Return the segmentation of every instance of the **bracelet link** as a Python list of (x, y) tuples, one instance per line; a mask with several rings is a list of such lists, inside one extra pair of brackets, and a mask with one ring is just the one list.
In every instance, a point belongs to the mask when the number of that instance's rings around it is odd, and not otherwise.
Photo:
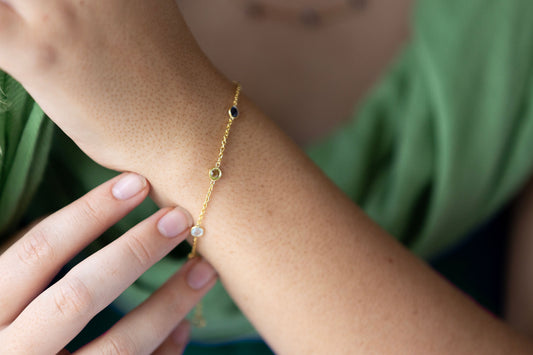
[[(229, 117), (221, 144), (217, 161), (214, 168), (210, 169), (208, 174), (210, 181), (210, 185), (203, 204), (200, 214), (196, 223), (191, 229), (190, 233), (193, 238), (193, 242), (192, 249), (188, 256), (190, 260), (198, 255), (197, 251), (198, 239), (205, 234), (205, 230), (202, 226), (202, 222), (215, 184), (222, 176), (222, 171), (220, 168), (223, 156), (233, 121), (240, 115), (238, 104), (240, 93), (242, 89), (240, 83), (236, 83), (236, 88), (232, 106), (228, 109), (228, 115)], [(200, 302), (196, 307), (192, 323), (195, 327), (205, 327), (207, 324), (203, 316), (202, 305)]]

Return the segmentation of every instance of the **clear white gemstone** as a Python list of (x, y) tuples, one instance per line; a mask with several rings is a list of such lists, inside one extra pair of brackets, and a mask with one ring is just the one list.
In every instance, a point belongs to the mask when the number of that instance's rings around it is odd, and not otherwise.
[(204, 232), (204, 230), (203, 228), (198, 226), (195, 226), (191, 228), (191, 235), (194, 237), (199, 237), (203, 236)]

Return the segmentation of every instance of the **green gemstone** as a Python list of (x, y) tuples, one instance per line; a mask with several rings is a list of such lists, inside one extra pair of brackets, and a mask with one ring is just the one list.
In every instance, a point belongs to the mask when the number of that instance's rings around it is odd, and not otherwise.
[(209, 171), (209, 176), (211, 180), (215, 181), (220, 179), (222, 175), (222, 173), (220, 169), (218, 168), (214, 168)]

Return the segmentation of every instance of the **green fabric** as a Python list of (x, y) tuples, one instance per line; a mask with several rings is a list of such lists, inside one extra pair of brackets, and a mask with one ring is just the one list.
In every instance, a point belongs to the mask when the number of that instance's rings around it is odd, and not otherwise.
[(15, 81), (6, 74), (0, 72), (0, 237), (13, 232), (39, 184), (46, 164), (46, 160), (50, 149), (53, 129), (53, 123), (45, 118), (42, 111), (27, 94), (20, 84)]
[[(420, 257), (431, 259), (460, 242), (468, 233), (509, 201), (533, 172), (533, 21), (529, 18), (533, 11), (533, 1), (525, 0), (425, 0), (418, 3), (414, 12), (412, 38), (387, 73), (355, 111), (352, 119), (324, 140), (307, 148), (307, 153), (345, 193), (357, 203), (376, 221)], [(48, 122), (29, 98), (17, 92), (4, 76), (1, 88), (7, 95), (8, 110), (0, 114), (0, 142), (3, 152), (0, 186), (0, 211), (6, 216), (0, 225), (0, 232), (15, 224), (33, 190), (32, 185), (39, 181), (50, 139)], [(113, 174), (91, 162), (62, 135), (58, 133), (44, 184), (27, 215), (28, 219), (73, 199)], [(212, 342), (256, 337), (255, 331), (218, 283), (205, 299), (204, 306), (209, 327), (193, 331), (193, 339)], [(117, 300), (115, 306), (125, 312), (141, 302), (182, 264), (175, 256), (185, 255), (186, 248), (182, 247), (171, 257), (167, 257), (144, 275)], [(106, 240), (110, 240), (154, 210), (155, 206), (148, 202), (120, 224)]]
[(419, 256), (429, 259), (457, 244), (474, 227), (491, 215), (510, 198), (531, 174), (533, 162), (533, 23), (528, 16), (533, 13), (533, 2), (485, 0), (449, 1), (420, 1), (416, 10), (414, 37), (392, 70), (363, 105), (356, 118), (323, 143), (307, 152), (338, 186), (363, 208), (371, 217)]

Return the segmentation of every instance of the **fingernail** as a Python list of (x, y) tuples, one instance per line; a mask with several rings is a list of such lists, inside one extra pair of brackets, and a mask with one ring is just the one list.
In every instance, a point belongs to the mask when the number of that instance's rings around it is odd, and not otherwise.
[(169, 238), (176, 237), (188, 228), (187, 218), (182, 211), (181, 212), (177, 207), (163, 216), (158, 222), (157, 227), (161, 234)]
[(137, 174), (129, 173), (123, 177), (113, 186), (112, 191), (113, 196), (119, 200), (126, 200), (131, 198), (136, 195), (145, 188), (147, 183), (145, 178)]
[(172, 336), (173, 341), (178, 345), (185, 345), (188, 343), (190, 331), (190, 326), (188, 322), (187, 321), (183, 321), (183, 322), (179, 324), (177, 328), (173, 331)]
[(215, 276), (216, 272), (210, 264), (206, 260), (202, 260), (196, 263), (189, 271), (187, 278), (187, 282), (191, 288), (197, 290), (201, 289)]

